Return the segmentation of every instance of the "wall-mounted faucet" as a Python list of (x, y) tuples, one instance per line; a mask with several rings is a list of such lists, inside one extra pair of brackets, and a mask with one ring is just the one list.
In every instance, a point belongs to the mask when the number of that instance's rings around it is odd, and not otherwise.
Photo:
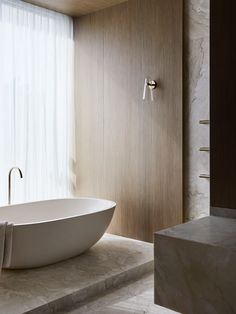
[(13, 171), (14, 170), (18, 170), (20, 175), (20, 178), (23, 178), (23, 175), (21, 169), (17, 167), (14, 167), (10, 169), (8, 176), (8, 203), (10, 206), (11, 202), (11, 175)]
[(145, 78), (144, 85), (143, 96), (143, 100), (145, 100), (146, 96), (146, 91), (147, 87), (148, 87), (150, 91), (151, 101), (155, 100), (154, 99), (153, 94), (153, 90), (157, 88), (157, 83), (156, 81), (149, 78)]

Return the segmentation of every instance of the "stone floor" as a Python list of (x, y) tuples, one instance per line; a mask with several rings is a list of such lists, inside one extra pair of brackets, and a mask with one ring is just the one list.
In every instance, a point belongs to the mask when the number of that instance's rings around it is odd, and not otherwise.
[(58, 314), (90, 314), (94, 313), (99, 314), (163, 314), (177, 314), (177, 312), (172, 311), (162, 307), (158, 306), (153, 303), (154, 295), (154, 289), (153, 274), (151, 273), (134, 282), (128, 284), (104, 294), (85, 303), (76, 308), (62, 312), (58, 312)]

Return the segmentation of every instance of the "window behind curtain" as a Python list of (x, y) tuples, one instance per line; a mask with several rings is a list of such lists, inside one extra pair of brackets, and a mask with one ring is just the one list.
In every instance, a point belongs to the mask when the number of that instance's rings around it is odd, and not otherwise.
[(7, 177), (9, 169), (13, 166), (18, 166), (23, 170), (24, 180), (18, 180), (18, 173), (15, 174), (12, 195), (13, 202), (21, 202), (67, 196), (70, 192), (70, 165), (73, 158), (73, 125), (72, 121), (73, 113), (73, 23), (70, 17), (31, 5), (18, 0), (0, 0), (0, 205), (7, 203)]

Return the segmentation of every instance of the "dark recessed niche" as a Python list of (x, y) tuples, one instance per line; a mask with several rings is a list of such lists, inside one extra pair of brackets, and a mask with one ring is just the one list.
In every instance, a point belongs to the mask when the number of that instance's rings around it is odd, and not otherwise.
[(210, 8), (210, 145), (211, 149), (210, 160), (211, 185), (210, 190), (210, 203), (211, 207), (220, 207), (236, 209), (236, 39), (236, 19), (235, 15), (236, 9), (236, 0), (230, 0), (224, 1), (220, 0), (212, 0)]

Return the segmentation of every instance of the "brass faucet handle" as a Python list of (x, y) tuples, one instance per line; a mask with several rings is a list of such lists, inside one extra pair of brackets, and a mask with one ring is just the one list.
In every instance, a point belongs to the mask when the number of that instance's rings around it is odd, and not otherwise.
[(147, 82), (147, 85), (150, 87), (148, 88), (155, 89), (157, 88), (157, 82), (155, 80), (151, 80)]

